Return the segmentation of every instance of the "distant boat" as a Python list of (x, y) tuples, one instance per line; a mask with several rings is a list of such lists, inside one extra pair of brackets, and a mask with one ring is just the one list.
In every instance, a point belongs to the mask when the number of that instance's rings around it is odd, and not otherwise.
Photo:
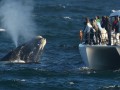
[[(83, 61), (85, 66), (91, 68), (89, 69), (98, 70), (113, 70), (120, 69), (120, 44), (118, 45), (108, 45), (102, 44), (104, 45), (100, 44), (102, 45), (87, 45), (82, 43), (80, 44), (79, 45), (79, 50), (81, 55), (82, 61)], [(115, 11), (114, 9), (113, 11), (110, 15), (110, 18), (117, 16), (119, 16), (120, 18), (120, 10)]]

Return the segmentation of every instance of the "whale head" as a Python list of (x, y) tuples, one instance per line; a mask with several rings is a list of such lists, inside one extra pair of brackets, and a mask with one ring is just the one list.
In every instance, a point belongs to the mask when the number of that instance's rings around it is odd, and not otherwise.
[(0, 60), (2, 61), (6, 61), (14, 63), (39, 63), (40, 57), (43, 51), (44, 47), (46, 44), (46, 39), (41, 36), (36, 36), (36, 37), (29, 41), (19, 46), (15, 49), (11, 51)]

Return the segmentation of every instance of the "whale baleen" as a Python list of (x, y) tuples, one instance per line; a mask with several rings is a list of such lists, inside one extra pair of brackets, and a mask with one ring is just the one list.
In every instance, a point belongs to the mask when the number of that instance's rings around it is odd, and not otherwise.
[(40, 57), (43, 51), (43, 49), (46, 44), (46, 39), (41, 36), (36, 36), (36, 37), (29, 41), (19, 46), (15, 49), (11, 51), (0, 60), (6, 62), (11, 63), (39, 63)]

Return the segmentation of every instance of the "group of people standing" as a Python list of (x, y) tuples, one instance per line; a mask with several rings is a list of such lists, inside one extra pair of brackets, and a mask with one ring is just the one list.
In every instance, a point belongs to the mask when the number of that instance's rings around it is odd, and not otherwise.
[[(111, 32), (114, 32), (115, 34), (117, 44), (118, 42), (119, 44), (120, 32), (120, 20), (119, 16), (115, 16), (114, 18), (110, 18), (107, 16), (102, 16), (101, 18), (98, 16), (97, 15), (94, 19), (90, 19), (87, 17), (86, 16), (84, 24), (85, 26), (82, 32), (83, 32), (83, 36), (84, 38), (85, 44), (91, 44), (89, 45), (94, 44), (94, 45), (96, 44), (100, 44), (102, 43), (102, 39), (104, 41), (102, 37), (102, 34), (107, 34), (106, 44), (109, 45), (111, 45)], [(80, 33), (80, 38), (82, 34), (81, 35), (81, 30)]]

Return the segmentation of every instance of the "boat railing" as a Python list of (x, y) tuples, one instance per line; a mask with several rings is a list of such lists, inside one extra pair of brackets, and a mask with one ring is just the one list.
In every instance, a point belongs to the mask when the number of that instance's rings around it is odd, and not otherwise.
[(107, 32), (103, 33), (105, 32), (97, 33), (92, 32), (86, 33), (80, 32), (80, 43), (88, 44), (92, 45), (91, 44), (106, 45), (109, 45), (107, 44), (111, 43), (111, 45), (120, 45), (120, 34), (118, 33), (110, 32), (112, 33), (108, 35), (108, 33)]

